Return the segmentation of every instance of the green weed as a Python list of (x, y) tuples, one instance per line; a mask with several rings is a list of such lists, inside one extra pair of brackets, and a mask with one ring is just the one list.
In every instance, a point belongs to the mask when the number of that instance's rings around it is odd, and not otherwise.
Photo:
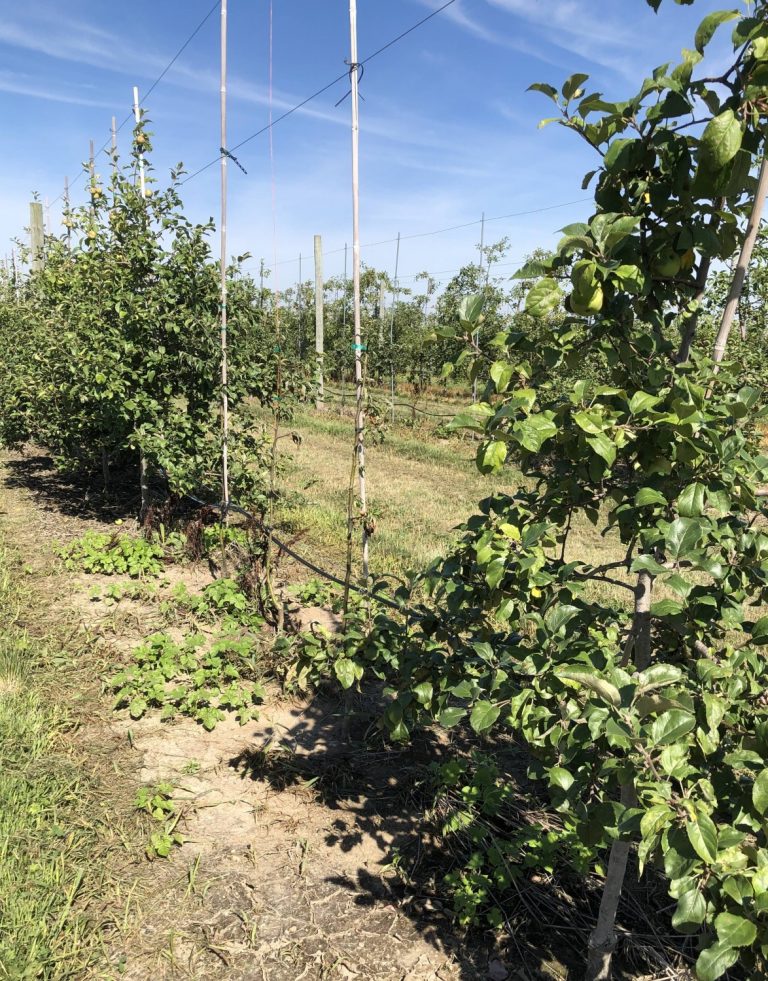
[(57, 550), (68, 570), (107, 575), (127, 575), (133, 578), (148, 576), (158, 576), (162, 572), (164, 551), (160, 544), (138, 537), (132, 537), (115, 532), (101, 532), (88, 531), (80, 538)]
[(246, 626), (256, 630), (264, 624), (263, 618), (253, 610), (252, 602), (233, 578), (221, 578), (209, 583), (199, 594), (191, 593), (184, 583), (178, 583), (171, 592), (171, 599), (165, 606), (166, 612), (176, 609), (190, 614), (204, 622), (223, 620), (223, 627)]
[(107, 684), (116, 692), (115, 708), (127, 707), (132, 718), (139, 718), (152, 708), (161, 708), (161, 719), (171, 719), (181, 715), (194, 718), (209, 731), (230, 712), (235, 712), (239, 723), (244, 724), (258, 715), (255, 705), (266, 695), (262, 685), (254, 679), (257, 662), (253, 639), (225, 635), (209, 646), (203, 634), (192, 634), (178, 643), (167, 634), (155, 632), (134, 650), (131, 664), (112, 677)]
[(174, 846), (181, 846), (184, 842), (184, 836), (175, 830), (182, 815), (172, 798), (174, 788), (170, 783), (162, 782), (154, 786), (144, 786), (139, 788), (135, 801), (136, 808), (150, 815), (152, 819), (160, 824), (159, 828), (151, 833), (146, 852), (150, 859), (168, 857)]

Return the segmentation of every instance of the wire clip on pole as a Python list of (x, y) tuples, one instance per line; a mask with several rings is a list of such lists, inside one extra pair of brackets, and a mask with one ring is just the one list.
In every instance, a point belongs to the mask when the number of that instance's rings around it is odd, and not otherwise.
[(220, 147), (220, 154), (232, 160), (238, 167), (243, 173), (247, 175), (247, 171), (235, 156), (230, 151), (223, 147)]
[[(365, 68), (364, 62), (351, 62), (345, 59), (345, 64), (349, 66), (349, 70), (350, 84), (351, 84), (352, 73), (359, 70), (358, 83), (359, 84), (363, 76)], [(351, 88), (335, 103), (335, 107), (340, 106), (351, 94)], [(360, 95), (358, 96), (365, 102), (364, 96)]]

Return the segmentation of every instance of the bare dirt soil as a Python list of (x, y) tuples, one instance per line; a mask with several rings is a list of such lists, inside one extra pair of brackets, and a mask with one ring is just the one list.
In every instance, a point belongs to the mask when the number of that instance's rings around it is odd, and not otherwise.
[[(136, 721), (110, 710), (109, 697), (94, 687), (80, 696), (79, 725), (72, 737), (115, 763), (112, 780), (126, 809), (139, 786), (168, 780), (182, 809), (185, 843), (167, 859), (150, 863), (130, 841), (111, 897), (103, 897), (113, 922), (104, 930), (105, 953), (112, 968), (93, 976), (127, 978), (264, 979), (270, 981), (365, 979), (372, 981), (434, 981), (517, 976), (486, 950), (465, 950), (438, 904), (419, 906), (389, 866), (399, 851), (418, 837), (416, 797), (421, 765), (403, 751), (368, 747), (354, 730), (345, 738), (339, 703), (321, 699), (296, 704), (271, 695), (257, 721), (241, 727), (232, 719), (207, 732), (190, 719), (168, 724), (150, 716)], [(11, 543), (22, 550), (29, 565), (45, 574), (46, 590), (40, 601), (41, 620), (68, 620), (74, 632), (91, 638), (103, 666), (118, 664), (138, 641), (160, 626), (153, 599), (123, 599), (113, 607), (89, 597), (91, 588), (110, 579), (66, 573), (54, 556), (54, 545), (80, 537), (86, 529), (113, 530), (126, 509), (56, 475), (48, 457), (33, 453), (10, 456), (5, 465), (0, 518)], [(199, 565), (174, 569), (167, 579), (197, 591), (211, 576)]]
[[(447, 736), (430, 731), (404, 748), (388, 746), (375, 732), (376, 694), (341, 701), (324, 695), (293, 702), (271, 685), (258, 719), (243, 726), (229, 718), (209, 733), (189, 718), (163, 723), (155, 713), (136, 720), (114, 710), (103, 683), (147, 635), (160, 629), (180, 638), (184, 623), (167, 621), (160, 604), (177, 583), (198, 593), (213, 576), (206, 563), (170, 565), (160, 579), (111, 603), (106, 587), (124, 579), (66, 572), (54, 547), (80, 537), (87, 529), (136, 531), (132, 491), (122, 483), (110, 497), (60, 476), (43, 452), (9, 455), (0, 471), (0, 526), (8, 542), (22, 554), (36, 606), (34, 629), (38, 637), (55, 631), (73, 655), (55, 672), (50, 694), (72, 715), (71, 746), (97, 793), (103, 832), (95, 883), (79, 901), (101, 934), (103, 955), (97, 968), (65, 976), (136, 981), (184, 978), (202, 981), (499, 981), (581, 978), (584, 946), (599, 900), (601, 882), (597, 875), (572, 881), (534, 873), (520, 881), (503, 935), (458, 933), (436, 881), (446, 871), (444, 839), (437, 840), (423, 816), (429, 801), (427, 766), (445, 756)], [(689, 979), (668, 933), (665, 893), (646, 878), (622, 899), (617, 979)], [(185, 842), (166, 859), (149, 860), (145, 850), (155, 825), (134, 807), (138, 788), (171, 783)], [(535, 817), (536, 801), (524, 776), (526, 765), (514, 747), (510, 778), (520, 771), (517, 794), (525, 821)], [(327, 610), (312, 608), (297, 612), (304, 622), (328, 617)]]

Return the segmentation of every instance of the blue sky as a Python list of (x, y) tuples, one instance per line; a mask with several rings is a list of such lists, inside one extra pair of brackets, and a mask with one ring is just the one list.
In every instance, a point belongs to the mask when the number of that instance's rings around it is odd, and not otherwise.
[[(426, 268), (442, 281), (476, 254), (479, 225), (444, 234), (407, 238), (432, 230), (494, 216), (580, 203), (486, 224), (486, 241), (510, 237), (510, 264), (538, 245), (552, 245), (557, 229), (590, 213), (579, 184), (595, 159), (576, 137), (555, 125), (539, 131), (537, 121), (551, 112), (548, 100), (525, 89), (533, 81), (559, 83), (576, 70), (590, 73), (592, 86), (617, 99), (633, 94), (647, 71), (690, 46), (697, 21), (723, 2), (698, 0), (691, 9), (666, 0), (657, 16), (640, 0), (460, 0), (369, 64), (361, 83), (361, 237), (364, 245), (403, 235), (399, 271), (406, 287), (413, 275)], [(25, 226), (32, 191), (53, 201), (61, 192), (65, 175), (76, 178), (92, 137), (99, 147), (108, 137), (112, 114), (121, 121), (130, 109), (132, 85), (146, 90), (211, 6), (213, 0), (133, 0), (132, 4), (85, 0), (37, 0), (27, 5), (0, 0), (0, 109), (4, 133), (0, 195), (1, 255)], [(254, 140), (237, 153), (248, 175), (230, 167), (230, 252), (249, 252), (271, 265), (277, 255), (277, 283), (282, 289), (297, 279), (299, 251), (304, 255), (304, 277), (309, 278), (314, 232), (323, 234), (327, 276), (343, 270), (343, 243), (351, 241), (349, 99), (335, 106), (347, 89), (343, 82), (274, 128), (276, 231), (273, 235), (271, 170), (266, 135)], [(150, 97), (147, 107), (155, 134), (155, 165), (160, 175), (179, 160), (192, 172), (218, 154), (218, 73), (219, 17), (215, 12)], [(275, 116), (343, 72), (349, 49), (347, 0), (274, 0), (273, 63)], [(268, 0), (230, 0), (230, 146), (266, 124), (268, 117)], [(439, 5), (437, 0), (358, 0), (360, 57), (366, 56)], [(218, 166), (210, 168), (183, 188), (188, 213), (196, 220), (218, 215)], [(392, 243), (363, 249), (363, 261), (393, 271), (395, 249)], [(53, 230), (58, 232), (58, 204), (50, 209)], [(726, 50), (727, 26), (715, 57)], [(82, 201), (82, 180), (72, 196)], [(96, 167), (107, 173), (106, 157)]]

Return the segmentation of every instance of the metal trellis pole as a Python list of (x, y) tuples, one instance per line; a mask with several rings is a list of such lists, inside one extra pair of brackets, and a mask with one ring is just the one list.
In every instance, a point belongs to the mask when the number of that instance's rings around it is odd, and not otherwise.
[(221, 178), (220, 277), (221, 307), (220, 335), (221, 343), (221, 401), (222, 423), (222, 493), (223, 513), (225, 522), (229, 505), (229, 477), (228, 454), (229, 420), (228, 385), (228, 331), (227, 308), (227, 147), (227, 0), (221, 0), (221, 46), (220, 103), (220, 172)]
[(362, 564), (363, 580), (367, 584), (369, 576), (369, 553), (365, 459), (365, 431), (363, 353), (361, 320), (359, 203), (359, 74), (357, 32), (357, 0), (350, 0), (350, 70), (351, 92), (353, 237), (353, 258), (354, 344), (356, 393), (355, 446), (358, 474), (358, 487), (362, 528)]

